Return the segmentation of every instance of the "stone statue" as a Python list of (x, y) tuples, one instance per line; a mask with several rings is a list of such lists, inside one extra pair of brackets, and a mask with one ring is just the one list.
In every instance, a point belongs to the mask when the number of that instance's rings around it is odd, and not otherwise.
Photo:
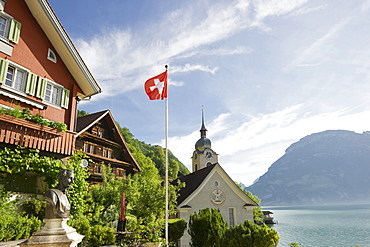
[(37, 231), (28, 239), (25, 242), (18, 244), (22, 247), (76, 247), (82, 240), (84, 236), (77, 233), (75, 229), (67, 225), (68, 218), (70, 214), (70, 207), (71, 207), (69, 199), (67, 195), (67, 189), (70, 187), (74, 180), (74, 175), (72, 170), (68, 169), (62, 169), (58, 175), (58, 182), (57, 186), (49, 190), (45, 194), (46, 206), (44, 222), (45, 224), (43, 228)]
[(58, 182), (57, 186), (49, 190), (45, 194), (46, 206), (45, 215), (45, 219), (68, 218), (70, 214), (70, 202), (67, 193), (67, 189), (70, 187), (74, 180), (74, 175), (72, 170), (64, 169), (59, 172), (58, 177)]

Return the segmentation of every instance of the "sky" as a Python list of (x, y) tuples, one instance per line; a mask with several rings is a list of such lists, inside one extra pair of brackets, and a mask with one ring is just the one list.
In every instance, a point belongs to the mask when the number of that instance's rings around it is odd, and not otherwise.
[(149, 100), (143, 89), (144, 81), (163, 72), (168, 64), (169, 85), (168, 90), (168, 149), (191, 170), (191, 158), (195, 143), (200, 138), (201, 116), (203, 108), (208, 137), (212, 143), (212, 149), (219, 154), (219, 163), (233, 180), (248, 186), (265, 173), (274, 162), (281, 157), (290, 145), (309, 134), (330, 130), (342, 129), (361, 133), (370, 129), (370, 0), (217, 0), (157, 1), (143, 0), (139, 1), (119, 0), (100, 1), (94, 0), (49, 0), (50, 4), (101, 88), (103, 92), (79, 104), (79, 109), (91, 113), (109, 109), (121, 127), (127, 127), (136, 139), (154, 145), (165, 145), (165, 100)]

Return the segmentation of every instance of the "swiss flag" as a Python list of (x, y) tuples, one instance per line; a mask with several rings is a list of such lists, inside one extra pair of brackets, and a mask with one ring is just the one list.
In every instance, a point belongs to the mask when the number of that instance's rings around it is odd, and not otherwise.
[(144, 85), (145, 91), (148, 96), (150, 100), (155, 100), (167, 98), (167, 69), (166, 71), (162, 73), (147, 80)]

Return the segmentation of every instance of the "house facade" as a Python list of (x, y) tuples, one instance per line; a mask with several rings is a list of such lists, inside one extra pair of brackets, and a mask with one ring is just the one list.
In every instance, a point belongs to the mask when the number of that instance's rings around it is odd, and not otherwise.
[(48, 120), (66, 124), (68, 131), (62, 132), (50, 127), (43, 126), (21, 119), (15, 119), (0, 113), (0, 146), (14, 146), (18, 145), (38, 149), (46, 154), (60, 158), (73, 154), (75, 137), (73, 132), (76, 122), (77, 101), (82, 98), (88, 98), (102, 91), (86, 66), (49, 4), (46, 0), (28, 0), (6, 1), (0, 0), (0, 107), (5, 108), (28, 109), (32, 115), (38, 114)]
[[(209, 208), (216, 208), (222, 215), (229, 227), (241, 224), (246, 220), (253, 221), (253, 209), (259, 205), (255, 202), (238, 187), (221, 166), (218, 162), (218, 155), (211, 149), (211, 142), (206, 136), (206, 129), (204, 123), (204, 116), (202, 113), (202, 126), (200, 130), (201, 137), (196, 143), (192, 158), (193, 169), (192, 173), (179, 178), (172, 183), (176, 184), (180, 182), (186, 183), (184, 188), (180, 189), (177, 204), (178, 218), (185, 219), (188, 223), (190, 217), (194, 212), (198, 213), (200, 209)], [(179, 246), (184, 247), (190, 246), (191, 238), (186, 228), (183, 236), (179, 242)]]
[(134, 174), (142, 170), (139, 165), (133, 157), (123, 137), (120, 132), (110, 111), (107, 110), (77, 118), (76, 139), (75, 149), (84, 152), (93, 161), (88, 163), (90, 176), (87, 180), (91, 183), (97, 183), (102, 182), (102, 166), (109, 164), (113, 172), (116, 177), (123, 178), (129, 174)]
[[(42, 155), (55, 157), (60, 159), (72, 155), (75, 148), (75, 132), (77, 104), (80, 99), (88, 98), (101, 92), (100, 87), (90, 72), (52, 9), (47, 0), (14, 0), (8, 1), (0, 0), (0, 108), (2, 112), (0, 116), (0, 148), (21, 146), (32, 149), (38, 149)], [(28, 193), (39, 193), (38, 188), (42, 188), (41, 179), (33, 174), (24, 174), (21, 178), (14, 174), (6, 174), (6, 183), (10, 190)], [(40, 121), (53, 122), (63, 125), (68, 130), (64, 131), (54, 127), (41, 125), (34, 122), (4, 114), (4, 109), (12, 111), (12, 109), (27, 110), (30, 116), (37, 116)]]

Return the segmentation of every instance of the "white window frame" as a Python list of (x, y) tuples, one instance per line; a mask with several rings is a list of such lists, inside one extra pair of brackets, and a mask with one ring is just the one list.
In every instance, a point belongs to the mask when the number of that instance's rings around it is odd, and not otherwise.
[(7, 42), (9, 42), (9, 32), (11, 20), (14, 19), (11, 16), (3, 12), (0, 12), (0, 17), (1, 17), (6, 20), (4, 31), (4, 35), (1, 35), (0, 33), (0, 38), (6, 41)]
[(89, 153), (94, 154), (95, 150), (95, 145), (90, 144), (89, 147)]
[(229, 207), (228, 210), (228, 215), (229, 227), (232, 227), (236, 225), (236, 211), (235, 207)]
[[(44, 102), (50, 104), (54, 106), (60, 107), (61, 105), (63, 90), (63, 86), (60, 85), (50, 80), (46, 79), (45, 91), (45, 95), (43, 101)], [(55, 90), (57, 90), (56, 95), (56, 97), (53, 97), (55, 92)], [(49, 85), (51, 88), (51, 90), (47, 90)], [(50, 91), (50, 95), (47, 93)]]
[(52, 49), (48, 48), (48, 52), (47, 59), (55, 63), (57, 63), (57, 58), (55, 53)]
[[(10, 88), (17, 91), (17, 92), (21, 92), (25, 94), (27, 81), (27, 77), (29, 76), (30, 70), (27, 69), (19, 65), (12, 62), (13, 61), (8, 60), (8, 66), (6, 70), (6, 74), (4, 83), (2, 84), (8, 88)], [(17, 80), (17, 71), (19, 71), (23, 73), (23, 76), (20, 89), (15, 88), (15, 80)], [(9, 68), (13, 68), (14, 70), (13, 76), (12, 85), (7, 85), (8, 78)]]
[(83, 151), (85, 152), (89, 152), (89, 146), (90, 144), (86, 142), (84, 144)]

